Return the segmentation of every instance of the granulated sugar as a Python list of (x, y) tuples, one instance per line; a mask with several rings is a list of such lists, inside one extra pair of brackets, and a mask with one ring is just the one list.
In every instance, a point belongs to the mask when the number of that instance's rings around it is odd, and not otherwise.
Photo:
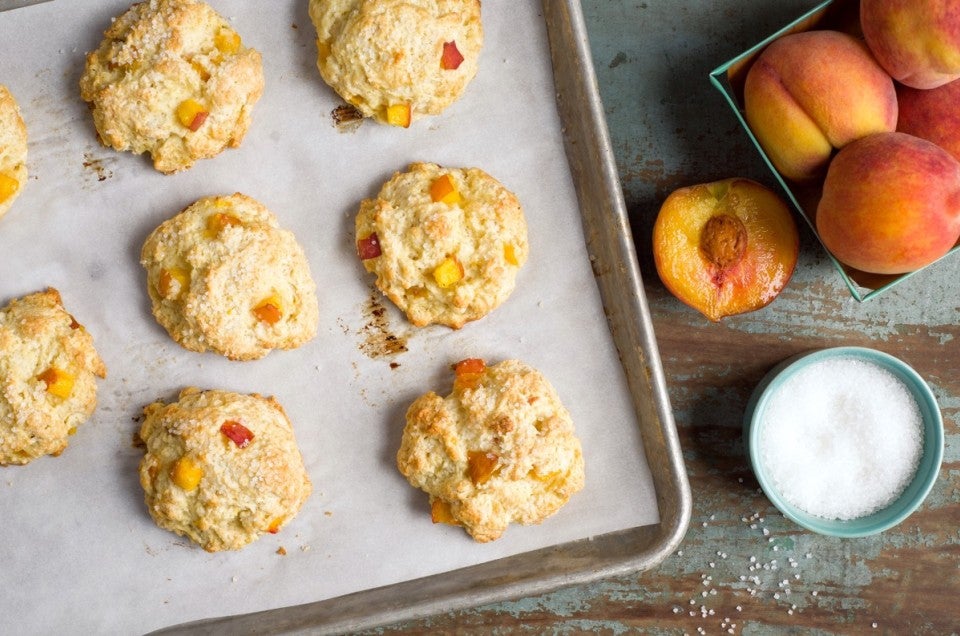
[(904, 383), (887, 370), (875, 364), (848, 358), (837, 358), (812, 364), (789, 377), (768, 401), (759, 442), (761, 460), (776, 489), (786, 501), (810, 514), (830, 519), (852, 519), (870, 514), (886, 506), (899, 496), (910, 482), (922, 453), (922, 421), (918, 406)]

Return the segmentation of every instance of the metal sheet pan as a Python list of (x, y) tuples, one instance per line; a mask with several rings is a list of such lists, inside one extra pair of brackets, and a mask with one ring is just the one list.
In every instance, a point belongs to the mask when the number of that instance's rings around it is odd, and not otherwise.
[[(683, 537), (690, 517), (690, 495), (659, 356), (645, 298), (592, 65), (587, 37), (579, 0), (543, 0), (543, 12), (551, 53), (557, 104), (570, 171), (578, 199), (586, 245), (603, 308), (629, 391), (655, 490), (660, 522), (510, 556), (478, 565), (315, 602), (239, 616), (228, 616), (167, 628), (165, 633), (339, 633), (504, 599), (545, 592), (560, 587), (651, 568), (667, 557)], [(0, 11), (35, 3), (30, 0), (2, 0)], [(225, 369), (208, 360), (204, 366)], [(118, 173), (118, 181), (130, 175)]]
[(691, 495), (641, 277), (594, 72), (586, 29), (579, 0), (542, 0), (555, 76), (558, 104), (569, 162), (580, 204), (587, 245), (609, 323), (633, 397), (656, 490), (660, 523), (530, 552), (471, 567), (305, 605), (194, 622), (161, 630), (161, 634), (220, 634), (341, 633), (549, 591), (655, 567), (677, 547), (686, 531), (691, 513)]

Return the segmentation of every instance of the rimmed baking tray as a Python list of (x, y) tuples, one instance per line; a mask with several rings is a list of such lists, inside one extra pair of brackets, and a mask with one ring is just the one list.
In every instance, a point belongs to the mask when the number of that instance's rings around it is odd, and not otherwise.
[(679, 545), (690, 521), (691, 496), (657, 347), (592, 62), (587, 33), (579, 0), (542, 0), (549, 38), (560, 117), (564, 127), (566, 148), (580, 204), (586, 240), (610, 326), (634, 400), (655, 485), (660, 515), (659, 523), (530, 552), (471, 567), (310, 604), (195, 622), (159, 631), (166, 634), (284, 633), (288, 632), (341, 633), (529, 595), (655, 567)]
[[(310, 599), (274, 609), (244, 614), (244, 605), (233, 602), (227, 592), (207, 615), (223, 613), (222, 617), (205, 619), (162, 629), (166, 633), (341, 633), (429, 615), (444, 611), (549, 591), (561, 587), (652, 568), (665, 559), (681, 540), (689, 523), (691, 498), (655, 337), (646, 301), (593, 68), (581, 6), (578, 0), (543, 0), (542, 11), (552, 61), (553, 89), (563, 145), (582, 225), (586, 255), (592, 268), (592, 278), (602, 302), (602, 311), (598, 311), (596, 320), (601, 323), (605, 318), (628, 394), (625, 398), (635, 415), (639, 434), (653, 487), (659, 521), (613, 532), (597, 533), (586, 539), (569, 541), (427, 576), (314, 601)], [(115, 230), (95, 217), (99, 230), (107, 234), (106, 242), (119, 236), (128, 253), (95, 257), (85, 254), (75, 262), (82, 272), (80, 289), (67, 291), (65, 301), (69, 309), (80, 302), (79, 318), (91, 320), (91, 329), (100, 344), (122, 336), (131, 341), (117, 348), (126, 358), (116, 354), (107, 360), (113, 379), (121, 373), (121, 380), (109, 385), (115, 396), (105, 396), (116, 416), (116, 421), (87, 423), (63, 456), (55, 460), (65, 474), (78, 470), (94, 436), (106, 437), (110, 423), (123, 430), (119, 423), (136, 415), (133, 403), (145, 404), (158, 396), (155, 392), (168, 391), (183, 383), (206, 382), (210, 377), (231, 378), (238, 391), (249, 385), (251, 390), (280, 393), (278, 397), (291, 413), (309, 465), (321, 478), (314, 475), (315, 487), (324, 491), (325, 463), (315, 459), (314, 452), (323, 444), (303, 439), (306, 427), (295, 417), (311, 407), (299, 403), (298, 395), (317, 388), (306, 374), (290, 374), (285, 362), (323, 353), (331, 355), (341, 353), (339, 340), (330, 337), (322, 344), (298, 353), (273, 354), (264, 360), (242, 368), (209, 356), (199, 358), (180, 351), (152, 326), (141, 301), (129, 303), (130, 319), (121, 327), (110, 324), (110, 311), (93, 300), (85, 301), (81, 291), (98, 290), (108, 278), (116, 291), (113, 296), (137, 295), (140, 274), (126, 271), (143, 235), (155, 224), (156, 218), (165, 218), (170, 202), (152, 199), (168, 198), (171, 183), (176, 183), (182, 191), (178, 195), (189, 202), (193, 191), (202, 192), (230, 176), (230, 172), (248, 169), (247, 158), (270, 153), (270, 136), (264, 133), (260, 139), (248, 138), (240, 150), (193, 169), (188, 175), (171, 178), (154, 175), (146, 168), (136, 175), (130, 174), (130, 164), (137, 160), (88, 144), (84, 157), (84, 189), (90, 199), (100, 201), (105, 209), (130, 205), (130, 201), (114, 199), (114, 191), (135, 185), (151, 198), (139, 218), (132, 212), (116, 223), (124, 225)], [(107, 590), (136, 568), (157, 569), (156, 587), (175, 585), (188, 589), (189, 571), (180, 571), (176, 581), (162, 574), (164, 566), (223, 573), (212, 564), (224, 562), (203, 554), (150, 525), (143, 512), (131, 502), (131, 479), (126, 475), (136, 463), (135, 454), (118, 443), (111, 451), (119, 460), (115, 473), (123, 475), (119, 483), (108, 486), (102, 506), (104, 515), (117, 514), (127, 526), (110, 530), (117, 550), (128, 549), (146, 532), (142, 542), (148, 557), (125, 561), (118, 555), (119, 565), (99, 573)], [(553, 299), (539, 300), (529, 290), (539, 282), (548, 282), (550, 271), (523, 273), (515, 298), (474, 328), (468, 327), (455, 335), (443, 332), (409, 335), (411, 345), (426, 357), (435, 357), (425, 369), (440, 368), (449, 361), (446, 345), (452, 341), (457, 351), (483, 346), (495, 349), (496, 354), (520, 348), (539, 356), (549, 378), (559, 377), (563, 396), (571, 394), (578, 377), (574, 371), (564, 375), (562, 346), (555, 351), (538, 350), (539, 341), (535, 332), (516, 330), (521, 336), (510, 343), (516, 321), (543, 319), (536, 310)], [(383, 401), (365, 382), (385, 384), (404, 399), (410, 396), (410, 390), (391, 368), (366, 363), (353, 351), (353, 368), (362, 367), (364, 372), (347, 379), (351, 389), (359, 387), (361, 399), (370, 402), (368, 412), (382, 412)], [(36, 214), (46, 222), (75, 222), (68, 213), (90, 214), (70, 209), (70, 193), (41, 171), (39, 184), (30, 185), (34, 194), (40, 186), (48, 188), (41, 199), (51, 201), (49, 214)], [(251, 566), (264, 570), (263, 561), (271, 544), (252, 546), (239, 555), (224, 556), (242, 579), (234, 585), (243, 585)], [(338, 297), (356, 293), (356, 265), (336, 254), (338, 258), (330, 262), (348, 261), (345, 265), (325, 265), (324, 275), (341, 273), (333, 267), (343, 267), (342, 280), (334, 290)], [(315, 259), (324, 255), (310, 244), (328, 238), (322, 233), (311, 232), (311, 220), (288, 216), (280, 218), (290, 224)], [(317, 492), (318, 504), (334, 510), (331, 523), (349, 516), (352, 511), (330, 492)], [(78, 131), (89, 134), (89, 122), (76, 120), (66, 132), (55, 125), (41, 131), (41, 141), (53, 141)], [(15, 209), (21, 220), (6, 218), (0, 228), (28, 241), (35, 235), (23, 220), (25, 211)], [(42, 473), (47, 466), (41, 463), (36, 472), (4, 473), (14, 475), (1, 495), (21, 487), (20, 483), (37, 474), (55, 484), (56, 476)], [(599, 393), (609, 385), (619, 385), (621, 378), (580, 377), (584, 393)], [(68, 119), (81, 117), (81, 111), (72, 105), (63, 113), (41, 95), (29, 105), (37, 109), (50, 108), (51, 114)], [(64, 510), (64, 517), (71, 520), (76, 513), (79, 526), (59, 529), (64, 532), (74, 532), (78, 542), (96, 536), (96, 530), (87, 528), (82, 522), (83, 517), (71, 510)], [(291, 542), (307, 533), (302, 530), (297, 533), (297, 525), (308, 522), (303, 511), (293, 523), (272, 541)], [(78, 497), (85, 488), (105, 488), (99, 478), (82, 472), (73, 486)], [(511, 529), (503, 542), (547, 532), (557, 525), (552, 522), (536, 529)], [(325, 358), (312, 358), (319, 373), (339, 372), (341, 367)], [(349, 339), (361, 331), (342, 314), (335, 319)], [(410, 375), (422, 370), (407, 354), (398, 359)], [(262, 110), (253, 117), (260, 120), (258, 132), (270, 127), (270, 115)], [(349, 255), (351, 241), (330, 241), (328, 246)], [(79, 549), (95, 554), (108, 552), (113, 548), (89, 544)], [(368, 194), (371, 186), (346, 184), (354, 189), (349, 196)], [(271, 191), (281, 210), (292, 204), (281, 193)], [(588, 463), (588, 484), (593, 474), (595, 484), (603, 473), (594, 462), (594, 471)], [(52, 81), (70, 84), (76, 79), (69, 70), (62, 78), (54, 77)], [(60, 266), (51, 266), (42, 273), (47, 277), (62, 274)], [(610, 482), (598, 486), (615, 492), (625, 484)], [(452, 541), (470, 551), (468, 538), (455, 537)], [(306, 68), (289, 71), (313, 78), (314, 70)], [(80, 233), (89, 223), (89, 219), (76, 220)], [(626, 508), (637, 504), (628, 498), (617, 503)], [(484, 3), (485, 12), (492, 6), (502, 9), (508, 4)], [(455, 119), (434, 124), (436, 128), (450, 127)], [(310, 521), (326, 522), (323, 516), (315, 511)], [(214, 584), (228, 590), (231, 580), (221, 580)], [(578, 502), (575, 498), (565, 517), (568, 521)], [(129, 365), (146, 365), (147, 371), (130, 370)], [(398, 406), (392, 406), (391, 417), (402, 416)], [(50, 80), (50, 73), (40, 71), (37, 79)], [(565, 295), (555, 304), (570, 308)], [(539, 216), (543, 224), (543, 210), (531, 210), (530, 215)], [(436, 153), (444, 160), (445, 147), (437, 146)], [(374, 143), (360, 131), (355, 138)], [(57, 52), (65, 56), (79, 53), (68, 49)], [(422, 519), (422, 511), (414, 509), (412, 518)], [(142, 386), (144, 378), (161, 386)], [(27, 285), (42, 276), (31, 273)], [(294, 26), (301, 30), (310, 28), (309, 23)], [(496, 166), (495, 175), (504, 174), (504, 168)], [(379, 138), (391, 134), (377, 129)], [(70, 246), (58, 242), (55, 247), (65, 249)], [(195, 594), (209, 593), (197, 586)], [(522, 91), (524, 86), (512, 85), (513, 90)], [(264, 574), (264, 584), (269, 585), (269, 574)], [(596, 402), (602, 406), (606, 398), (599, 397)], [(443, 529), (427, 527), (427, 531), (438, 532)], [(317, 570), (316, 577), (325, 576), (325, 572)], [(339, 406), (323, 404), (335, 411)], [(138, 611), (149, 612), (149, 604)], [(291, 564), (292, 556), (281, 557)], [(566, 200), (556, 200), (559, 205), (566, 205)], [(420, 380), (410, 386), (424, 386)], [(497, 330), (502, 330), (502, 338), (496, 337)], [(18, 200), (20, 208), (29, 204)], [(378, 449), (379, 456), (390, 454)], [(317, 546), (306, 555), (317, 553)], [(381, 457), (381, 465), (390, 463)], [(44, 561), (43, 567), (55, 567)], [(111, 419), (104, 413), (101, 420)], [(264, 595), (269, 591), (261, 584)], [(507, 158), (503, 166), (511, 166)], [(538, 219), (531, 218), (533, 227)], [(578, 292), (568, 297), (577, 298)]]

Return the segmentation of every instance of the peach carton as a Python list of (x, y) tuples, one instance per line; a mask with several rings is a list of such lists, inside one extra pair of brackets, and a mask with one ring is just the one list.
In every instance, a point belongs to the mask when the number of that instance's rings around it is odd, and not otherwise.
[[(860, 3), (855, 0), (827, 0), (802, 15), (798, 19), (766, 37), (754, 46), (716, 68), (710, 74), (710, 81), (723, 95), (749, 138), (783, 190), (786, 197), (818, 238), (852, 296), (858, 301), (866, 301), (879, 295), (933, 265), (933, 263), (909, 272), (900, 274), (866, 272), (843, 263), (825, 246), (817, 230), (816, 213), (823, 191), (823, 174), (805, 179), (789, 176), (778, 169), (769, 153), (764, 150), (757, 132), (749, 122), (745, 108), (744, 91), (747, 76), (751, 68), (763, 52), (771, 44), (786, 35), (816, 30), (833, 30), (860, 37)], [(950, 258), (960, 250), (959, 241), (941, 258)], [(836, 152), (836, 145), (831, 144), (831, 158)]]

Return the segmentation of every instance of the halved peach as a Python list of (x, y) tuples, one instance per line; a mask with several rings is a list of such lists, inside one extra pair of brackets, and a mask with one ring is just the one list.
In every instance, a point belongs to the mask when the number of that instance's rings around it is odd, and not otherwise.
[(749, 179), (733, 178), (677, 189), (664, 202), (653, 227), (653, 250), (657, 271), (666, 288), (679, 299), (702, 313), (711, 320), (717, 321), (726, 316), (749, 312), (766, 306), (780, 293), (790, 279), (798, 259), (799, 237), (795, 222), (784, 201), (768, 188)]

